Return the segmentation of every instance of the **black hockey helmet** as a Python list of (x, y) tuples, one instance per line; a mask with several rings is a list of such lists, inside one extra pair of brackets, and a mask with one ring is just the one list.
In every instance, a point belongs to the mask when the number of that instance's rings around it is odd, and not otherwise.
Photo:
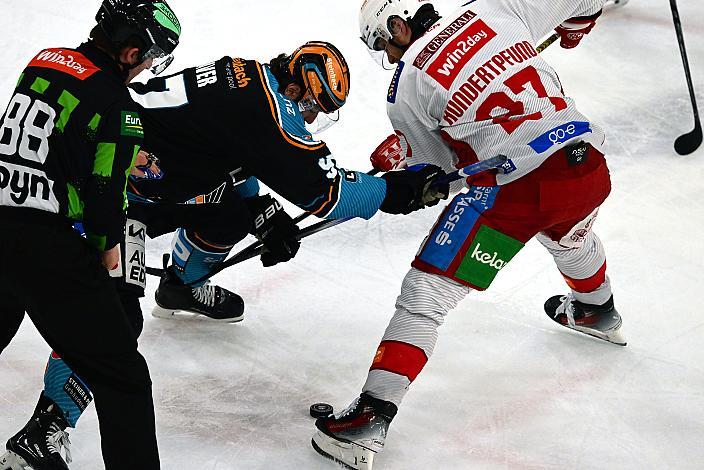
[(165, 0), (104, 0), (96, 16), (96, 21), (108, 40), (118, 49), (124, 45), (130, 38), (137, 37), (142, 44), (141, 51), (141, 62), (154, 58), (151, 71), (157, 75), (167, 68), (173, 60), (173, 52), (179, 43), (179, 39), (181, 32), (180, 22)]

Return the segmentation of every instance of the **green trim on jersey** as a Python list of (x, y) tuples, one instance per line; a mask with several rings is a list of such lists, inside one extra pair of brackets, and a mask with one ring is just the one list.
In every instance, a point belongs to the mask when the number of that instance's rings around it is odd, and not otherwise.
[(98, 143), (94, 162), (93, 173), (95, 175), (111, 178), (117, 144), (113, 143)]
[(22, 73), (19, 78), (16, 85), (16, 88), (18, 88), (23, 80), (25, 75), (25, 73)]
[(67, 182), (68, 209), (68, 218), (75, 220), (82, 220), (83, 216), (84, 204), (79, 195), (77, 190), (74, 186)]
[(87, 232), (86, 234), (86, 238), (91, 245), (99, 250), (103, 251), (107, 250), (106, 249), (107, 236), (102, 236)]
[(51, 84), (51, 82), (40, 77), (37, 77), (33, 83), (30, 88), (31, 90), (43, 95), (47, 89), (48, 89)]
[(89, 123), (86, 133), (87, 137), (90, 142), (94, 142), (96, 139), (99, 125), (100, 125), (102, 117), (100, 114), (96, 113), (92, 119)]
[(80, 100), (78, 99), (68, 91), (64, 90), (60, 96), (58, 100), (58, 104), (63, 107), (63, 109), (55, 126), (58, 130), (58, 131), (63, 133), (66, 126), (70, 118), (71, 114), (79, 104)]
[(88, 126), (91, 131), (96, 132), (100, 124), (102, 117), (100, 114), (96, 113), (90, 122)]

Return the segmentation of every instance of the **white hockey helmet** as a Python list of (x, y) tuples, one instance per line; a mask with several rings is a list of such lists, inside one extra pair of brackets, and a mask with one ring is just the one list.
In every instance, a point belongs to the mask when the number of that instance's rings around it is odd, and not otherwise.
[(408, 22), (413, 18), (421, 7), (425, 5), (431, 5), (430, 0), (364, 0), (360, 12), (359, 22), (361, 38), (370, 50), (383, 50), (380, 40), (391, 41), (392, 35), (389, 26), (389, 21), (396, 16)]

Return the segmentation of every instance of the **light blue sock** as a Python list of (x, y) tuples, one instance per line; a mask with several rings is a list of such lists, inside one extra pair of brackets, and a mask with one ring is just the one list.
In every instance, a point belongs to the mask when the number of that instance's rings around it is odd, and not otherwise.
[[(232, 246), (213, 247), (212, 251), (203, 249), (195, 244), (185, 229), (178, 229), (175, 234), (172, 244), (172, 259), (176, 274), (185, 283), (189, 283), (198, 279), (206, 275), (220, 262), (226, 258)], [(193, 286), (198, 287), (204, 284), (203, 282)]]
[(92, 394), (87, 386), (65, 363), (56, 353), (52, 352), (48, 362), (44, 376), (45, 387), (44, 392), (45, 396), (49, 398), (57, 404), (62, 411), (70, 427), (74, 427), (83, 412), (93, 400)]

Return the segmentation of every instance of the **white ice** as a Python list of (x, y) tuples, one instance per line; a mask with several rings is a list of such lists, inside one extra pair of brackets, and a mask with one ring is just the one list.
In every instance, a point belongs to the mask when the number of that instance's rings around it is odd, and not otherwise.
[[(700, 297), (704, 284), (704, 149), (684, 158), (673, 153), (673, 139), (692, 129), (692, 114), (667, 0), (636, 0), (604, 17), (579, 48), (568, 52), (555, 45), (545, 53), (581, 110), (608, 131), (607, 147), (614, 188), (595, 225), (606, 246), (609, 269), (629, 345), (623, 349), (559, 328), (542, 313), (543, 300), (566, 289), (548, 254), (535, 241), (528, 244), (485, 293), (471, 295), (449, 316), (432, 359), (410, 391), (393, 424), (385, 451), (376, 458), (377, 469), (704, 469), (704, 318)], [(157, 280), (151, 277), (143, 307), (147, 318), (140, 346), (152, 370), (160, 449), (164, 469), (333, 469), (337, 466), (319, 457), (308, 444), (315, 429), (307, 407), (318, 400), (345, 407), (359, 392), (380, 337), (394, 309), (394, 301), (413, 255), (441, 208), (436, 208), (404, 218), (379, 214), (369, 221), (352, 221), (306, 240), (294, 261), (266, 270), (254, 259), (220, 274), (216, 282), (241, 294), (248, 305), (244, 323), (231, 325), (159, 320), (149, 317)], [(211, 61), (226, 54), (265, 61), (308, 40), (329, 40), (339, 46), (350, 62), (353, 88), (339, 124), (324, 136), (339, 162), (350, 169), (368, 170), (368, 154), (391, 130), (385, 115), (385, 96), (390, 76), (371, 61), (357, 36), (358, 0), (171, 1), (185, 28), (173, 70)], [(99, 2), (83, 0), (0, 0), (0, 101), (7, 102), (21, 69), (40, 48), (77, 45), (86, 35)], [(27, 421), (39, 393), (48, 348), (27, 319), (17, 337), (0, 359), (0, 440), (11, 436)], [(679, 0), (695, 85), (704, 107), (704, 4), (699, 0)], [(92, 406), (72, 433), (75, 470), (102, 468), (96, 415)], [(150, 242), (148, 262), (156, 266), (171, 241), (167, 236)], [(448, 12), (449, 2), (437, 3)]]

